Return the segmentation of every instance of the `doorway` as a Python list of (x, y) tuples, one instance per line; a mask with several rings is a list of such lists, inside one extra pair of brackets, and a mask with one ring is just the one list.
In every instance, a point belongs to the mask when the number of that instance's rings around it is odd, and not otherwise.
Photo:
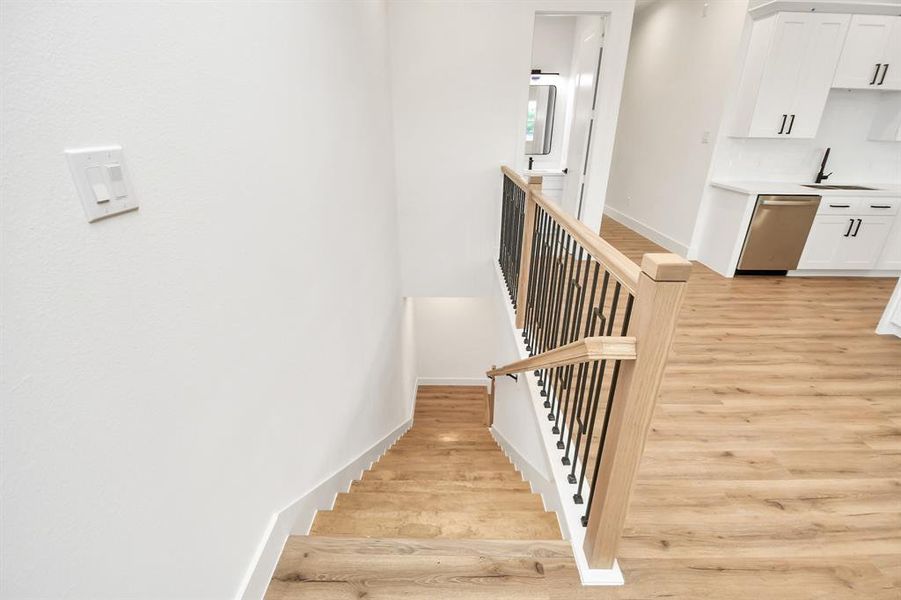
[(527, 168), (544, 178), (543, 190), (546, 195), (560, 204), (567, 213), (581, 220), (584, 213), (595, 119), (604, 43), (606, 18), (599, 14), (536, 14), (533, 36), (529, 96), (527, 110), (525, 156)]

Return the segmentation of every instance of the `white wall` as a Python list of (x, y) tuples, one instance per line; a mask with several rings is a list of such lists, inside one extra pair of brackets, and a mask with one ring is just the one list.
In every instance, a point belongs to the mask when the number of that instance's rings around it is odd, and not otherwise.
[(455, 380), (484, 381), (486, 371), (499, 360), (496, 350), (496, 340), (501, 323), (497, 319), (494, 308), (494, 300), (490, 297), (467, 297), (431, 298), (419, 297), (411, 300), (414, 308), (418, 376), (428, 383), (436, 383), (440, 380), (446, 380), (449, 385)]
[[(272, 515), (387, 434), (408, 417), (413, 361), (401, 343), (405, 307), (400, 298), (385, 7), (379, 3), (3, 3), (0, 50), (2, 85), (2, 258), (2, 383), (2, 580), (2, 598), (161, 598), (222, 599), (234, 597)], [(64, 147), (123, 143), (141, 210), (94, 224), (86, 223), (62, 154)]]
[(592, 181), (597, 191), (593, 211), (586, 212), (586, 221), (599, 225), (615, 126), (634, 4), (633, 0), (530, 0), (515, 2), (476, 1), (418, 2), (393, 1), (389, 4), (392, 87), (397, 163), (397, 185), (404, 294), (415, 296), (485, 296), (491, 294), (499, 216), (500, 164), (524, 165), (524, 137), (533, 22), (535, 11), (593, 11), (610, 13), (599, 103), (604, 109), (597, 123), (600, 131), (593, 155)]
[[(747, 1), (703, 3), (692, 0), (659, 0), (638, 11), (634, 22), (607, 198), (608, 212), (669, 248), (684, 255), (690, 242), (709, 168), (717, 133), (735, 71), (736, 59), (746, 18)], [(710, 143), (701, 142), (706, 131)]]
[(718, 145), (711, 178), (727, 180), (780, 181), (813, 181), (819, 169), (825, 148), (832, 147), (827, 170), (834, 172), (828, 183), (901, 183), (901, 143), (895, 142), (869, 141), (868, 137), (882, 94), (866, 90), (833, 89), (829, 95), (819, 129), (814, 139), (781, 140), (775, 139), (752, 139), (724, 137)]

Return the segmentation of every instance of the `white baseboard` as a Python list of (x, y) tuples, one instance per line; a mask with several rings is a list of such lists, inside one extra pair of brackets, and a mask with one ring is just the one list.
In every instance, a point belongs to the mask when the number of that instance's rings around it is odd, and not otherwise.
[(338, 493), (348, 491), (352, 482), (360, 477), (364, 471), (393, 445), (395, 441), (408, 430), (412, 423), (411, 417), (381, 440), (333, 474), (321, 482), (307, 493), (274, 515), (271, 519), (250, 569), (245, 577), (241, 593), (237, 596), (242, 600), (262, 600), (289, 535), (308, 535), (313, 520), (317, 511), (332, 509)]
[[(537, 378), (531, 370), (518, 375), (525, 379), (536, 424), (541, 436), (540, 444), (545, 453), (553, 480), (548, 480), (543, 477), (538, 478), (549, 482), (548, 496), (555, 495), (557, 500), (546, 502), (546, 506), (556, 506), (557, 515), (564, 535), (570, 542), (582, 584), (587, 585), (616, 586), (625, 584), (623, 575), (615, 559), (611, 569), (594, 569), (589, 566), (584, 551), (585, 528), (581, 524), (581, 517), (584, 512), (584, 505), (574, 504), (572, 497), (574, 490), (572, 485), (568, 483), (567, 478), (570, 468), (563, 465), (556, 447), (556, 437), (549, 428)], [(507, 296), (503, 295), (510, 328), (508, 330), (514, 338), (520, 358), (525, 358), (529, 356), (519, 330), (516, 329), (514, 312)], [(503, 293), (503, 276), (496, 264), (496, 275), (501, 285), (499, 292)], [(583, 497), (587, 499), (590, 494), (589, 484), (585, 483), (582, 490)], [(522, 460), (520, 464), (535, 470), (528, 461)], [(504, 436), (497, 436), (495, 439), (502, 440)], [(523, 472), (528, 475), (528, 471), (524, 467)], [(577, 470), (580, 462), (576, 459)]]
[(897, 278), (901, 275), (901, 271), (893, 270), (827, 270), (791, 270), (787, 272), (787, 276), (794, 277), (861, 277), (884, 278)]
[(606, 215), (623, 225), (633, 230), (659, 245), (686, 258), (689, 250), (688, 246), (656, 230), (633, 218), (629, 217), (620, 211), (605, 204), (604, 213)]
[(490, 382), (487, 377), (468, 378), (466, 377), (451, 377), (447, 378), (441, 377), (417, 377), (417, 386), (422, 385), (434, 385), (457, 386), (487, 386)]

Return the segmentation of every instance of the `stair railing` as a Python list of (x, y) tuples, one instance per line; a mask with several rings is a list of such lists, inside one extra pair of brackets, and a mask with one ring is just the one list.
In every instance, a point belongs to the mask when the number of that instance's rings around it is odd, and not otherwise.
[(573, 485), (573, 502), (586, 505), (581, 524), (586, 528), (584, 549), (590, 568), (612, 567), (667, 359), (692, 263), (672, 253), (645, 253), (639, 266), (579, 221), (569, 215), (541, 192), (541, 177), (526, 179), (504, 166), (499, 263), (529, 357), (486, 372), (492, 381), (488, 420), (493, 423), (494, 376), (533, 371), (548, 418), (562, 464), (571, 468), (566, 480)]

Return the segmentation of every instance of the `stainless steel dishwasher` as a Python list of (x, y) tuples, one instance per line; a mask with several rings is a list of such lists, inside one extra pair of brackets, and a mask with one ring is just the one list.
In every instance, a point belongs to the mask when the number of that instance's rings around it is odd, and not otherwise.
[(797, 195), (760, 195), (758, 197), (739, 260), (737, 272), (783, 272), (796, 269), (821, 199), (821, 196)]

